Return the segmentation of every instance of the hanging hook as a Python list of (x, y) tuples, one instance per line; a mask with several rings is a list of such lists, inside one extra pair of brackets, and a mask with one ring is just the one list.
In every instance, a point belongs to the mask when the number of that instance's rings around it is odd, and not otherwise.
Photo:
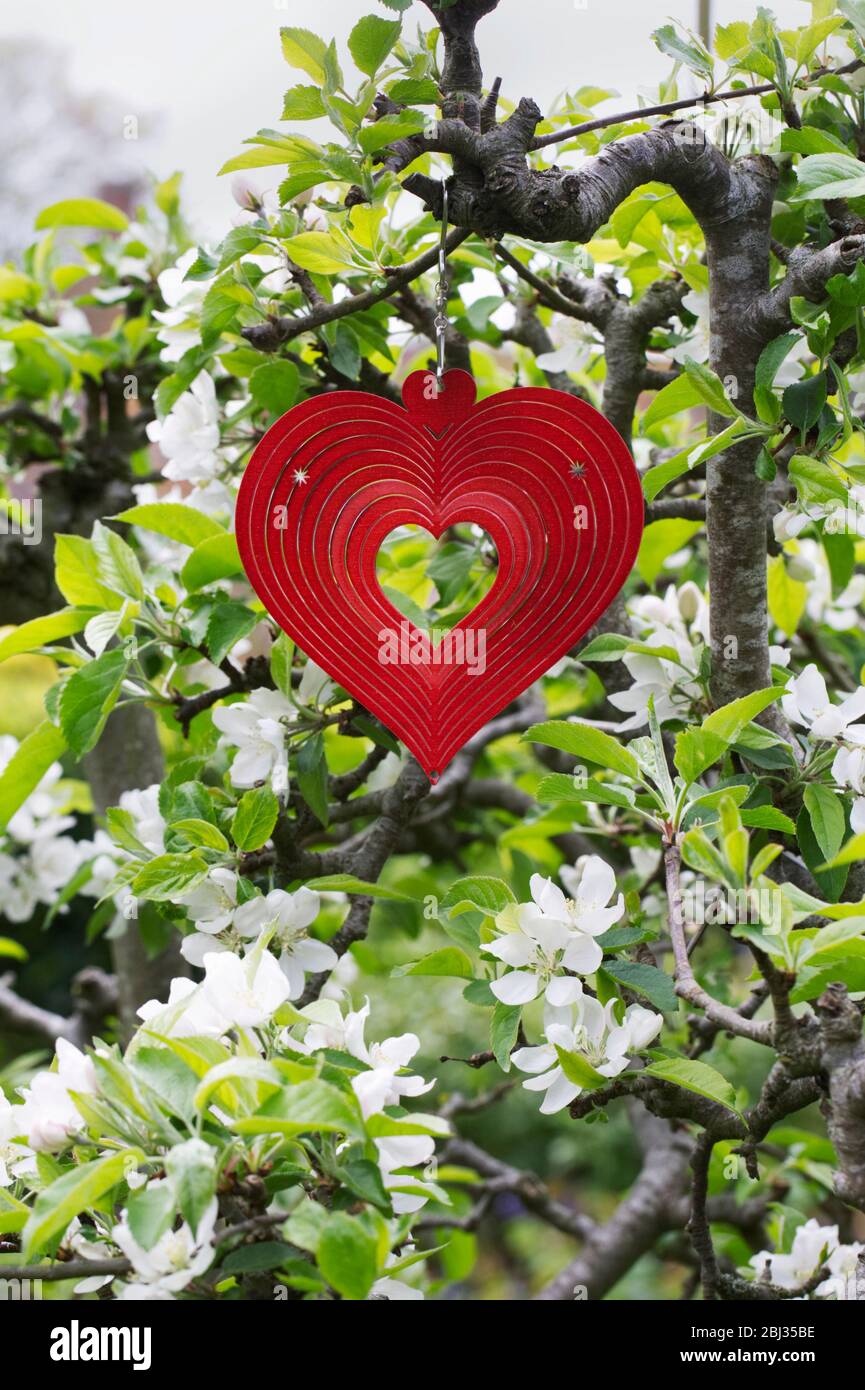
[(448, 325), (446, 313), (448, 292), (447, 281), (447, 250), (448, 208), (448, 191), (447, 182), (442, 180), (442, 191), (441, 233), (438, 256), (438, 280), (436, 284), (436, 315), (434, 322), (436, 333), (436, 353), (437, 357), (436, 378), (436, 388), (439, 393), (444, 390), (443, 378), (445, 365), (446, 332)]

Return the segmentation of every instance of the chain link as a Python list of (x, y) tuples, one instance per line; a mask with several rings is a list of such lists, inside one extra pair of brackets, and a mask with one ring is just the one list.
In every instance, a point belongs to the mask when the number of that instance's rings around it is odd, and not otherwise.
[(446, 244), (448, 224), (448, 193), (447, 184), (442, 182), (442, 193), (441, 235), (438, 258), (438, 279), (435, 286), (436, 302), (436, 315), (434, 322), (436, 333), (436, 353), (437, 357), (436, 380), (437, 391), (441, 392), (444, 388), (443, 379), (445, 364), (446, 332), (448, 326), (447, 311), (448, 290), (447, 275), (447, 249)]

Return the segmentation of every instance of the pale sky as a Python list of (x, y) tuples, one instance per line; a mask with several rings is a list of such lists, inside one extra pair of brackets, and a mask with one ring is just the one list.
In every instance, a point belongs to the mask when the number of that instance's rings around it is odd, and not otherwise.
[[(290, 84), (310, 79), (290, 70), (280, 55), (279, 25), (300, 25), (337, 39), (344, 60), (346, 35), (361, 14), (388, 12), (374, 0), (152, 0), (141, 6), (101, 0), (0, 0), (3, 38), (42, 38), (66, 50), (70, 83), (84, 96), (102, 92), (114, 98), (123, 113), (138, 116), (147, 144), (141, 155), (160, 178), (181, 168), (196, 230), (203, 236), (221, 234), (234, 210), (225, 178), (217, 179), (219, 164), (241, 150), (241, 141), (263, 126), (279, 126), (282, 93)], [(670, 70), (670, 60), (658, 53), (648, 35), (672, 17), (696, 24), (697, 0), (502, 0), (499, 10), (482, 22), (480, 33), (486, 76), (502, 75), (507, 96), (533, 95), (542, 107), (562, 89), (592, 84), (620, 91), (623, 108), (632, 105), (638, 88), (654, 85)], [(749, 0), (713, 0), (714, 22), (753, 17), (757, 6)], [(775, 0), (772, 9), (785, 26), (807, 22), (810, 7), (802, 0)], [(429, 25), (430, 14), (419, 2), (406, 14), (407, 23)]]

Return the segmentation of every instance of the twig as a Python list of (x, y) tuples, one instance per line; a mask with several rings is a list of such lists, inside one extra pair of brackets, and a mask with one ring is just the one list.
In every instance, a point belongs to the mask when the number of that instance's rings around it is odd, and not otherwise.
[[(536, 150), (560, 143), (565, 140), (613, 125), (659, 115), (666, 115), (691, 108), (702, 107), (727, 100), (737, 100), (747, 96), (768, 94), (777, 90), (775, 83), (765, 83), (741, 88), (729, 89), (696, 97), (685, 98), (649, 107), (639, 108), (606, 116), (533, 139), (530, 148)], [(858, 60), (832, 70), (825, 66), (805, 76), (798, 85), (806, 86), (823, 76), (832, 75), (843, 75), (857, 70), (864, 65)]]
[(753, 1021), (743, 1016), (738, 1010), (715, 999), (696, 981), (689, 957), (685, 932), (684, 912), (680, 880), (680, 850), (677, 842), (667, 843), (664, 852), (665, 872), (669, 910), (670, 931), (676, 970), (676, 993), (688, 1002), (702, 1009), (708, 1018), (730, 1032), (767, 1046), (772, 1044), (773, 1028), (771, 1023)]

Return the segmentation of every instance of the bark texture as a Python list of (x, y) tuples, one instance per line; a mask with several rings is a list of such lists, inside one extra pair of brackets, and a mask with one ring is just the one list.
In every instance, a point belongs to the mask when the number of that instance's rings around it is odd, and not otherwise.
[[(100, 741), (84, 761), (96, 812), (103, 815), (108, 807), (118, 804), (122, 792), (160, 782), (163, 775), (163, 760), (152, 713), (145, 706), (136, 704), (116, 709), (110, 716)], [(179, 951), (178, 939), (174, 935), (169, 946), (153, 958), (148, 956), (136, 920), (120, 920), (125, 929), (111, 940), (113, 964), (117, 979), (118, 996), (117, 1003), (122, 1032), (128, 1037), (138, 1025), (136, 1011), (143, 1002), (155, 998), (165, 1002), (171, 979), (189, 973)]]

